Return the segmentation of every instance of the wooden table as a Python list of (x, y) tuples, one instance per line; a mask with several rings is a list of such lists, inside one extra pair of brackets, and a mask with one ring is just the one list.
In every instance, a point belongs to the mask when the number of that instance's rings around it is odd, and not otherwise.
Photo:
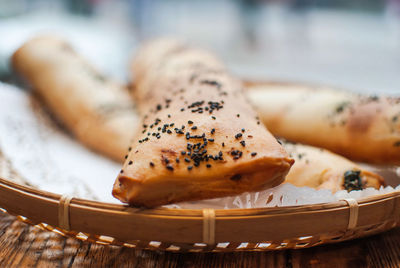
[(270, 267), (400, 267), (400, 228), (368, 238), (347, 242), (306, 249), (271, 252), (207, 253), (188, 253), (184, 254), (138, 250), (129, 248), (91, 244), (38, 229), (15, 220), (15, 217), (0, 212), (0, 267), (126, 267)]

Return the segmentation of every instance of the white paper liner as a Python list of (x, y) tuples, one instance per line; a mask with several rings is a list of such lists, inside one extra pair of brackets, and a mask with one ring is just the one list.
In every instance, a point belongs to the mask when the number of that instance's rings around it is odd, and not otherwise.
[[(75, 140), (54, 123), (35, 100), (28, 93), (13, 86), (0, 83), (0, 150), (12, 164), (14, 169), (30, 184), (42, 190), (93, 200), (105, 202), (120, 203), (111, 196), (112, 185), (121, 165), (97, 154), (87, 149)], [(370, 188), (360, 191), (340, 191), (334, 194), (327, 190), (317, 190), (307, 187), (296, 187), (290, 184), (285, 184), (257, 193), (246, 193), (239, 196), (192, 202), (188, 202), (166, 206), (172, 208), (208, 208), (223, 209), (291, 206), (332, 202), (347, 198), (358, 199), (369, 196), (388, 193), (400, 190), (400, 168), (379, 168), (368, 166), (363, 166), (385, 176), (386, 181), (390, 186), (378, 190)]]

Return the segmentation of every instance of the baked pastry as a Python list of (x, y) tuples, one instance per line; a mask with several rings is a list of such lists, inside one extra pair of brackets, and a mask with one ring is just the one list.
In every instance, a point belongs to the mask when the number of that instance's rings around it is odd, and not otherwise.
[(63, 124), (82, 142), (90, 148), (122, 162), (127, 149), (139, 121), (136, 114), (133, 103), (129, 98), (129, 94), (124, 86), (102, 75), (73, 50), (71, 46), (62, 39), (52, 36), (40, 36), (27, 42), (15, 52), (12, 58), (12, 63), (15, 70), (32, 85), (34, 90), (55, 115), (58, 120)]
[(260, 118), (274, 135), (282, 137), (291, 141), (303, 143), (325, 148), (358, 161), (373, 163), (400, 165), (400, 98), (396, 98), (358, 95), (353, 93), (321, 87), (316, 87), (292, 84), (266, 83), (247, 83), (247, 95), (259, 113)]
[(365, 170), (353, 162), (343, 157), (330, 152), (327, 150), (305, 145), (291, 143), (286, 141), (281, 141), (286, 150), (296, 161), (289, 172), (284, 183), (289, 183), (301, 187), (306, 186), (317, 189), (328, 189), (334, 192), (341, 190), (345, 190), (349, 191), (356, 190), (361, 190), (370, 187), (378, 189), (385, 184), (382, 177), (372, 172)]
[(150, 43), (140, 49), (132, 65), (132, 70), (136, 77), (136, 85), (133, 93), (138, 101), (138, 110), (143, 120), (143, 127), (137, 133), (129, 151), (128, 157), (114, 185), (113, 196), (130, 205), (150, 207), (183, 201), (188, 201), (228, 196), (250, 191), (256, 191), (275, 186), (282, 183), (293, 161), (276, 140), (256, 118), (256, 114), (244, 99), (240, 82), (229, 76), (220, 62), (205, 51), (189, 48), (185, 45), (171, 40), (158, 40)]

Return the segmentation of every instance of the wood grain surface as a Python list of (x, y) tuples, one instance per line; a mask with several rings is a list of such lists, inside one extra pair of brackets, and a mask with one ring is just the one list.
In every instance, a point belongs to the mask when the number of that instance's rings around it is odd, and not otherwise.
[(129, 248), (91, 244), (70, 238), (66, 238), (58, 234), (41, 230), (18, 221), (14, 217), (0, 212), (0, 267), (294, 267), (400, 267), (400, 227), (380, 235), (358, 240), (306, 249), (271, 252), (206, 253), (184, 253), (186, 254), (137, 250)]

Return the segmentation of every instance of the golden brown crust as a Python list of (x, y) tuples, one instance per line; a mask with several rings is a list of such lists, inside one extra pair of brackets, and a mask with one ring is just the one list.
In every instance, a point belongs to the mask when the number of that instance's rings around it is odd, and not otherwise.
[[(294, 158), (296, 162), (292, 167), (284, 181), (300, 187), (306, 186), (317, 189), (328, 189), (334, 192), (341, 190), (359, 190), (371, 187), (378, 189), (382, 186), (384, 186), (384, 181), (382, 177), (372, 172), (366, 170), (345, 158), (323, 149), (299, 144), (294, 144), (286, 142), (282, 143), (287, 152)], [(345, 178), (346, 180), (353, 179), (345, 175), (350, 173), (348, 172), (359, 173), (359, 181), (352, 184), (346, 183)]]
[(261, 119), (272, 133), (292, 141), (299, 142), (325, 148), (358, 161), (382, 164), (391, 164), (396, 165), (400, 164), (400, 98), (362, 96), (347, 92), (325, 88), (292, 84), (250, 83), (248, 87), (247, 95), (260, 114)]
[(138, 131), (127, 159), (121, 172), (114, 185), (113, 195), (122, 201), (132, 205), (149, 207), (182, 201), (196, 200), (233, 195), (248, 191), (256, 191), (277, 185), (282, 182), (293, 162), (271, 134), (256, 120), (256, 115), (247, 102), (243, 101), (240, 83), (229, 76), (221, 64), (212, 55), (200, 50), (190, 49), (173, 41), (156, 41), (142, 48), (133, 64), (133, 69), (136, 76), (136, 86), (134, 93), (138, 101), (139, 112), (143, 118), (143, 129)]
[(124, 86), (104, 77), (75, 52), (65, 41), (53, 36), (40, 36), (27, 42), (15, 52), (12, 58), (13, 67), (19, 74), (29, 82), (44, 102), (56, 116), (76, 137), (90, 148), (102, 153), (114, 159), (122, 162), (125, 152), (138, 123), (133, 104), (129, 99), (129, 95)]

